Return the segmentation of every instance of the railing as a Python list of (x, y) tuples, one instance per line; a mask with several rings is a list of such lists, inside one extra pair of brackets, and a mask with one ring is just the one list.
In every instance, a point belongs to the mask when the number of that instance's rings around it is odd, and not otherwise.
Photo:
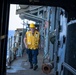
[(22, 56), (22, 49), (21, 51), (22, 47), (22, 36), (10, 36), (12, 37), (8, 38), (7, 51), (7, 56), (6, 61), (7, 59), (6, 64), (6, 65), (8, 69), (10, 65), (11, 67), (11, 62), (15, 60), (17, 56)]
[(64, 67), (74, 75), (76, 75), (76, 69), (75, 69), (68, 64), (64, 62), (63, 64), (63, 68)]

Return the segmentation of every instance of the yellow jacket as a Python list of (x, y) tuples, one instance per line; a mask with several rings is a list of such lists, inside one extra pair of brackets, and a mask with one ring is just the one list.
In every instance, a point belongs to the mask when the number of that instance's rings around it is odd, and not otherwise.
[(39, 40), (40, 38), (39, 39), (40, 35), (38, 31), (35, 31), (34, 36), (31, 31), (27, 31), (26, 34), (26, 43), (29, 49), (37, 49), (39, 45)]

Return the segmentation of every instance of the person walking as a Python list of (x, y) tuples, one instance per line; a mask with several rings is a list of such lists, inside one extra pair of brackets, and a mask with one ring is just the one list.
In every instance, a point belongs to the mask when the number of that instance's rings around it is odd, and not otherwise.
[(30, 69), (36, 70), (38, 67), (38, 63), (37, 65), (38, 61), (37, 57), (38, 55), (38, 51), (40, 38), (40, 33), (35, 29), (35, 25), (36, 24), (32, 23), (30, 25), (30, 30), (26, 32), (24, 39), (24, 43), (27, 50), (28, 57), (30, 64)]

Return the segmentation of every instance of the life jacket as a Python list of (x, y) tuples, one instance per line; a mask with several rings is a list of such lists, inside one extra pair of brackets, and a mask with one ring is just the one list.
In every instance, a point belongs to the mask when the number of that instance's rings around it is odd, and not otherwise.
[(38, 31), (35, 31), (34, 34), (34, 36), (31, 31), (27, 31), (26, 34), (26, 38), (27, 38), (26, 42), (29, 49), (37, 49), (39, 45), (39, 35), (40, 35)]

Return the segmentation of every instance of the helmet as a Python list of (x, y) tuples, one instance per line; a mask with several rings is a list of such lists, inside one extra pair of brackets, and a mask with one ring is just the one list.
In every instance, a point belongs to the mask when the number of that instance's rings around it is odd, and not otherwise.
[(30, 28), (35, 28), (35, 24), (33, 23), (31, 23), (30, 26)]

